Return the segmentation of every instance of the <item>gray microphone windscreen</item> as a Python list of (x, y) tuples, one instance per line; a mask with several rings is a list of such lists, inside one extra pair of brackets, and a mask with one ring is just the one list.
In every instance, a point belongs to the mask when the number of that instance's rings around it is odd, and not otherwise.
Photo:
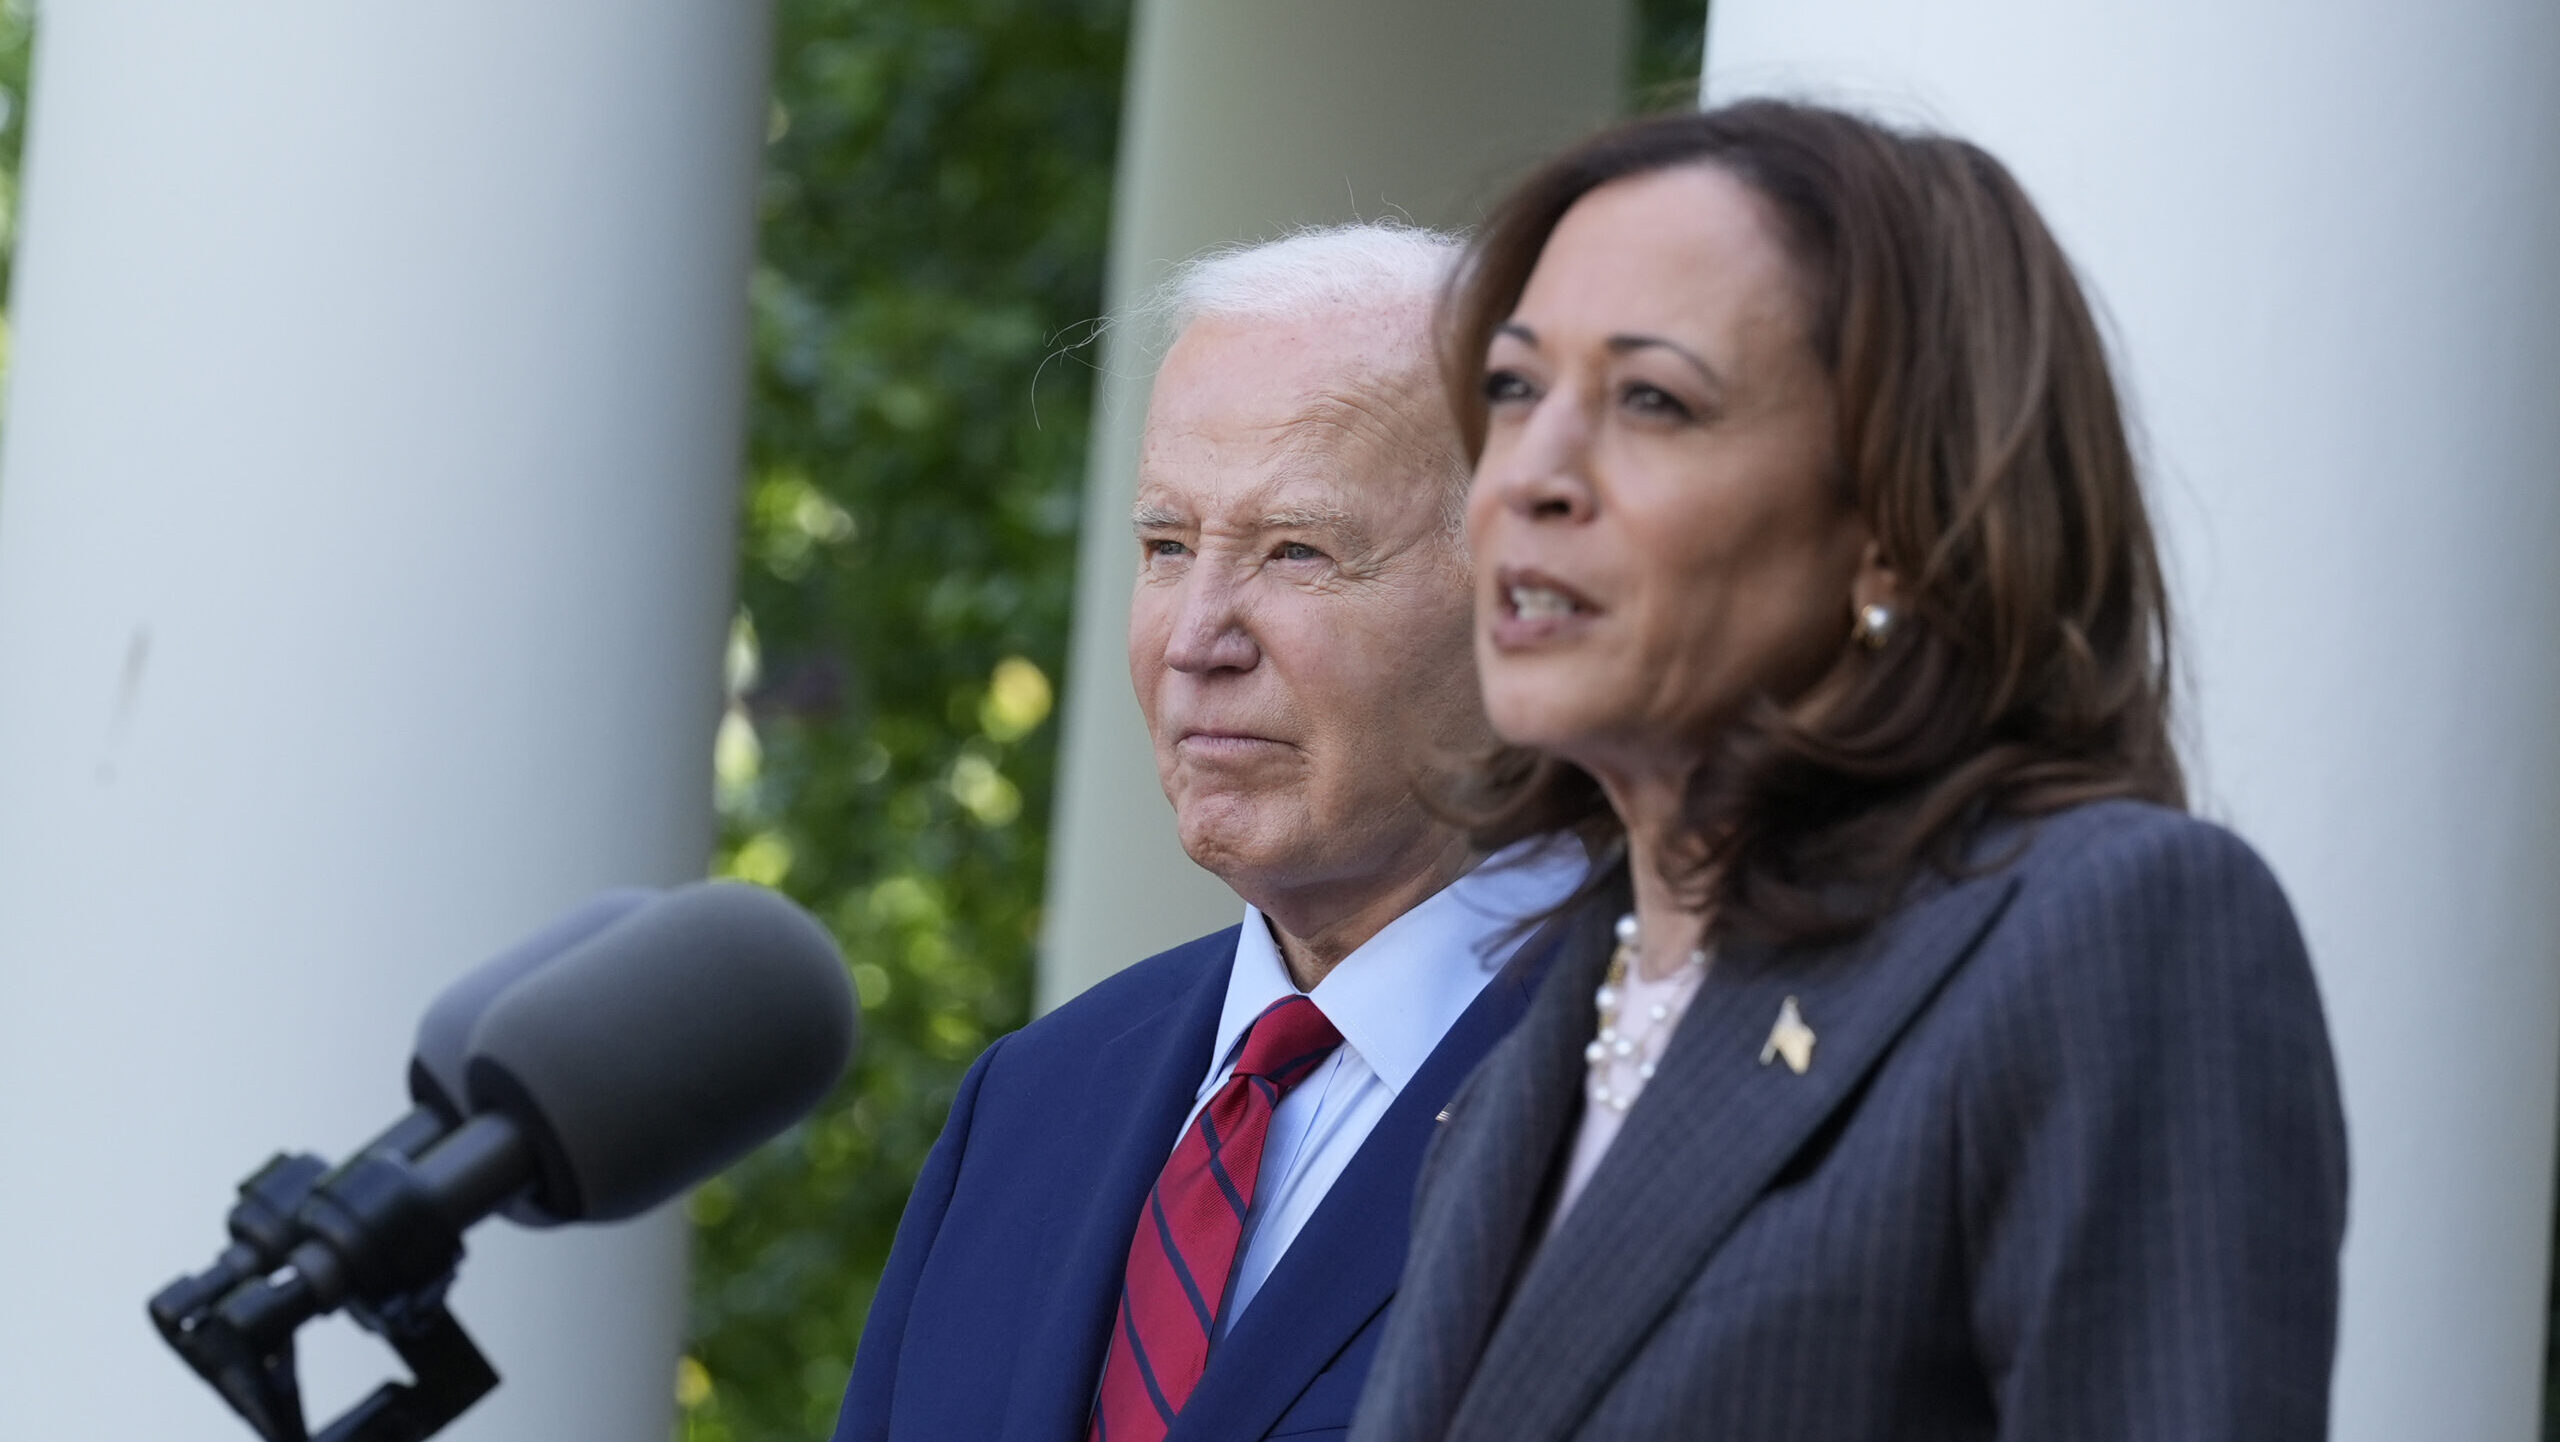
[(421, 1018), (408, 1079), (412, 1100), (437, 1112), (448, 1126), (459, 1124), (467, 1112), (465, 1061), (470, 1032), (487, 1008), (503, 990), (653, 899), (658, 893), (646, 888), (620, 888), (590, 898), (444, 988)]
[(814, 1107), (842, 1076), (855, 1043), (855, 1003), (843, 959), (828, 933), (800, 908), (770, 890), (737, 883), (705, 882), (670, 890), (508, 987), (490, 1003), (470, 1035), (465, 1073), (472, 1112), (498, 1111), (523, 1128), (540, 1164), (532, 1200), (544, 1211), (566, 1220), (603, 1221), (635, 1216), (725, 1166)]

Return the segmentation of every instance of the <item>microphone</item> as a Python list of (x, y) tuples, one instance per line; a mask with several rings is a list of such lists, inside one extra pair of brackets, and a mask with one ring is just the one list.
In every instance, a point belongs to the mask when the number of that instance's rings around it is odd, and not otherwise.
[[(470, 1113), (465, 1072), (471, 1031), (502, 992), (661, 895), (650, 888), (618, 888), (589, 899), (447, 987), (421, 1017), (408, 1076), (409, 1091), (419, 1109), (436, 1119), (438, 1136), (461, 1124)], [(531, 1228), (559, 1225), (564, 1219), (524, 1196), (508, 1201), (501, 1210), (511, 1220)], [(403, 1153), (415, 1157), (418, 1149), (412, 1146)]]
[(281, 1259), (206, 1300), (202, 1278), (182, 1280), (156, 1298), (151, 1312), (172, 1345), (269, 1442), (308, 1442), (294, 1373), (293, 1334), (303, 1322), (341, 1307), (392, 1344), (416, 1380), (385, 1385), (320, 1435), (320, 1442), (406, 1442), (433, 1434), (495, 1385), (497, 1376), (443, 1306), (469, 1226), (512, 1200), (527, 1204), (540, 1222), (618, 1220), (647, 1210), (727, 1164), (816, 1105), (840, 1078), (855, 1046), (855, 1007), (842, 959), (823, 927), (778, 894), (735, 883), (698, 883), (654, 896), (603, 896), (472, 973), (430, 1006), (410, 1075), (419, 1110), (310, 1188), (278, 1232)]
[(637, 887), (608, 890), (578, 905), (446, 987), (421, 1016), (408, 1075), (410, 1096), (421, 1107), (434, 1111), (448, 1128), (459, 1124), (468, 1114), (464, 1069), (471, 1030), (500, 993), (657, 897), (658, 891)]
[[(600, 894), (559, 917), (446, 987), (423, 1014), (407, 1078), (415, 1108), (356, 1151), (358, 1156), (382, 1153), (412, 1159), (464, 1121), (468, 1111), (463, 1076), (469, 1031), (499, 993), (652, 899), (656, 891), (623, 887)], [(294, 1216), (331, 1169), (318, 1157), (280, 1154), (241, 1184), (226, 1227), (234, 1242), (206, 1272), (176, 1281), (153, 1299), (150, 1311), (166, 1334), (184, 1318), (202, 1311), (247, 1278), (277, 1269), (298, 1240)], [(507, 1205), (508, 1216), (530, 1227), (558, 1221), (524, 1199)]]

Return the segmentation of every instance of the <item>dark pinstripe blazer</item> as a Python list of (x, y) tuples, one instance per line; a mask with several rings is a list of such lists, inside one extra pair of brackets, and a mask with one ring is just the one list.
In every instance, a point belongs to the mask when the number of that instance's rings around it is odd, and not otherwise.
[[(1607, 963), (1609, 906), (1584, 918), (1526, 1019), (1461, 1089), (1425, 1163), (1400, 1298), (1354, 1425), (1354, 1442), (1691, 1438), (1730, 1442), (2005, 1439), (2057, 1442), (2286, 1442), (2325, 1436), (2346, 1181), (2344, 1134), (2328, 1041), (2309, 965), (2287, 904), (2264, 865), (2230, 833), (2161, 808), (2108, 802), (2060, 814), (1997, 842), (2015, 856), (1990, 873), (1932, 887), (1859, 941), (1827, 949), (1725, 948), (1597, 1173), (1550, 1236), (1552, 1189), (1579, 1117), (1593, 990)], [(1787, 996), (1819, 1038), (1805, 1075), (1759, 1058)]]

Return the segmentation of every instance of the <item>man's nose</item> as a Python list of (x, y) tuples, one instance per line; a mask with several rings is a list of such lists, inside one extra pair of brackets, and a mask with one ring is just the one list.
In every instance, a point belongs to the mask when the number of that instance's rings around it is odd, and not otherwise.
[(1239, 579), (1217, 565), (1195, 565), (1186, 581), (1165, 654), (1165, 664), (1174, 670), (1194, 674), (1251, 669), (1259, 661), (1259, 650), (1250, 630)]

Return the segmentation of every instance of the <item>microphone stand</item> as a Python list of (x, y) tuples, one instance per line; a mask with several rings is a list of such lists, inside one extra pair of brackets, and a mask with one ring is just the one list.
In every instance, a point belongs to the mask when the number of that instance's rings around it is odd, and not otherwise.
[[(268, 1442), (420, 1442), (443, 1428), (497, 1384), (498, 1376), (444, 1304), (462, 1254), (461, 1232), (520, 1187), (528, 1171), (524, 1141), (513, 1125), (496, 1116), (475, 1117), (454, 1129), (434, 1111), (421, 1107), (333, 1172), (314, 1155), (278, 1155), (242, 1183), (227, 1222), (233, 1242), (207, 1271), (172, 1282), (151, 1300), (149, 1313), (166, 1341)], [(388, 1343), (413, 1374), (411, 1382), (387, 1382), (314, 1437), (303, 1415), (293, 1338), (301, 1323), (340, 1307)]]

